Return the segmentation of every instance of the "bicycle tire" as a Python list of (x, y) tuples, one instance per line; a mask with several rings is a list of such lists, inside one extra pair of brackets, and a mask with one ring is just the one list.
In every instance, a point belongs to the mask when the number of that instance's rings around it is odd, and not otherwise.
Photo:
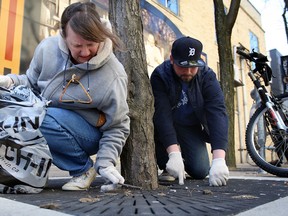
[[(283, 131), (276, 130), (270, 122), (269, 117), (268, 108), (262, 104), (255, 112), (252, 116), (247, 126), (245, 140), (248, 153), (257, 166), (269, 173), (281, 177), (288, 177), (288, 167), (287, 163), (288, 145), (288, 133)], [(278, 150), (282, 148), (285, 149), (281, 156)], [(258, 132), (258, 127), (260, 128), (262, 123), (264, 130)], [(268, 152), (271, 155), (267, 155)], [(274, 162), (274, 156), (276, 159)], [(280, 158), (282, 159), (280, 162)]]

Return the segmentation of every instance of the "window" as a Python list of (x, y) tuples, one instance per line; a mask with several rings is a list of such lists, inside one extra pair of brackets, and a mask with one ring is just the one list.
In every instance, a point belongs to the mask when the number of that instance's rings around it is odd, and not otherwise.
[(250, 44), (250, 51), (252, 51), (254, 49), (255, 52), (259, 52), (259, 44), (257, 36), (252, 32), (250, 30), (249, 34)]
[(171, 11), (177, 15), (178, 15), (178, 0), (158, 0), (159, 3), (166, 7)]
[[(256, 35), (250, 31), (249, 33), (250, 47), (250, 51), (251, 53), (254, 49), (255, 52), (259, 52), (259, 44), (258, 39)], [(252, 65), (252, 69), (256, 68), (255, 67), (255, 63), (253, 61)]]

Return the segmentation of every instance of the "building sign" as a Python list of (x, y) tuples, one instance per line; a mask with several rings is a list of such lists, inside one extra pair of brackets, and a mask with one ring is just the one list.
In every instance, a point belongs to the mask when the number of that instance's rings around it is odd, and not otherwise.
[(24, 8), (24, 0), (5, 0), (0, 2), (0, 27), (1, 31), (0, 50), (0, 74), (17, 73), (19, 72), (20, 58), (21, 45), (22, 37), (22, 28)]

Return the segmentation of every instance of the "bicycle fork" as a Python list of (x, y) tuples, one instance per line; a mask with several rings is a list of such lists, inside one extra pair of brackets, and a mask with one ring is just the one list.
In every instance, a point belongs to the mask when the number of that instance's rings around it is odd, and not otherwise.
[(282, 130), (286, 131), (287, 129), (287, 128), (281, 116), (277, 110), (275, 110), (273, 106), (274, 104), (271, 99), (267, 92), (266, 88), (263, 86), (255, 76), (252, 70), (248, 74), (251, 79), (253, 82), (259, 94), (261, 100), (265, 105), (268, 109), (268, 112), (271, 118), (270, 123), (275, 126), (280, 130)]

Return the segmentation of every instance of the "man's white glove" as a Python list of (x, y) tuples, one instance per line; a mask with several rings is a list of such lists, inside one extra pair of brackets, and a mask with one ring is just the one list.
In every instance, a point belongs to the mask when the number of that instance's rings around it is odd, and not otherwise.
[(229, 171), (224, 158), (217, 158), (212, 160), (212, 164), (209, 173), (209, 182), (210, 186), (222, 186), (226, 185), (229, 177)]
[(0, 86), (2, 87), (9, 88), (13, 85), (13, 81), (12, 80), (9, 76), (1, 75), (0, 76)]
[(100, 168), (99, 170), (99, 174), (103, 177), (108, 180), (114, 184), (119, 184), (117, 183), (123, 184), (125, 180), (117, 170), (114, 166), (109, 166), (105, 168)]
[(183, 160), (181, 154), (181, 152), (172, 152), (170, 153), (169, 154), (169, 159), (166, 165), (166, 171), (171, 175), (176, 178), (178, 178), (180, 186), (181, 185), (185, 184), (184, 183), (185, 176), (185, 172)]

